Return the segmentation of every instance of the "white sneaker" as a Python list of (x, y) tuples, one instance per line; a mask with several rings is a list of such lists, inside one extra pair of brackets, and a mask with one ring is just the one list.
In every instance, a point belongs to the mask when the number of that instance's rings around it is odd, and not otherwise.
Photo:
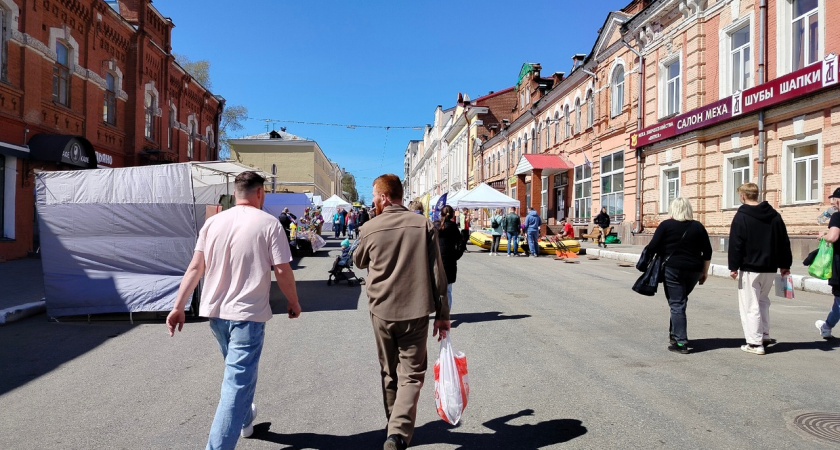
[(745, 352), (754, 354), (759, 355), (765, 355), (765, 349), (763, 345), (759, 345), (755, 346), (749, 344), (745, 344), (741, 346), (741, 350)]
[(817, 320), (815, 324), (815, 325), (819, 330), (822, 338), (827, 340), (831, 338), (832, 337), (831, 332), (831, 328), (829, 328), (824, 320)]
[(255, 420), (257, 416), (257, 409), (256, 405), (252, 403), (251, 408), (252, 418), (250, 423), (242, 427), (241, 433), (241, 437), (247, 438), (253, 435), (254, 429), (253, 425)]

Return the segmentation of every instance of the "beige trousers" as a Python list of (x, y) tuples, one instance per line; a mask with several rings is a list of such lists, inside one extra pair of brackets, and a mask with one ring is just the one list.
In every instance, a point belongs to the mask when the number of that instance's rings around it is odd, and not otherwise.
[(402, 436), (406, 443), (410, 443), (414, 432), (418, 402), (427, 367), (427, 343), (429, 324), (429, 318), (425, 317), (403, 321), (385, 321), (371, 314), (381, 370), (383, 400), (388, 422), (387, 436), (394, 434)]
[(739, 271), (738, 284), (739, 307), (741, 322), (746, 342), (753, 345), (761, 345), (764, 339), (769, 339), (769, 314), (770, 302), (769, 293), (774, 281), (776, 273), (762, 273)]

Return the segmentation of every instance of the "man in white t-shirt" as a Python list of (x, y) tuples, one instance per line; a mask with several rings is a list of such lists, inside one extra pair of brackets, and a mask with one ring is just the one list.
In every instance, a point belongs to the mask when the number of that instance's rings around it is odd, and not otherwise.
[(272, 317), (269, 301), (272, 266), (279, 287), (287, 299), (288, 318), (298, 318), (301, 312), (290, 262), (292, 260), (288, 242), (278, 220), (261, 209), (265, 198), (263, 177), (254, 172), (243, 172), (235, 178), (236, 206), (209, 218), (200, 231), (193, 257), (181, 283), (173, 310), (166, 319), (169, 335), (174, 336), (175, 329), (181, 330), (185, 321), (184, 309), (202, 276), (205, 281), (201, 296), (199, 314), (210, 319), (210, 326), (225, 359), (225, 370), (220, 399), (208, 440), (207, 449), (234, 448), (239, 437), (250, 437), (253, 433), (253, 422), (258, 410), (253, 402), (266, 321)]

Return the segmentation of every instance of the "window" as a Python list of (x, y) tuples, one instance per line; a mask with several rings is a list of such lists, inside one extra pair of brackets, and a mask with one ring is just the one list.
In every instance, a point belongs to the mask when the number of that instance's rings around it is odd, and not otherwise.
[(521, 158), (522, 152), (522, 143), (521, 138), (520, 138), (517, 143), (517, 149), (516, 160), (514, 163), (514, 164), (518, 164), (518, 162)]
[(672, 201), (680, 196), (680, 175), (679, 168), (670, 168), (662, 171), (662, 206), (661, 211), (666, 213), (669, 209), (671, 201)]
[(510, 194), (511, 198), (518, 199), (517, 196), (517, 190), (515, 186), (510, 188), (511, 192)]
[[(6, 80), (7, 63), (6, 62), (6, 31), (6, 24), (5, 22), (9, 14), (0, 5), (0, 79)], [(0, 226), (2, 226), (2, 214), (0, 214)]]
[(531, 182), (527, 182), (526, 184), (525, 182), (525, 186), (526, 194), (525, 192), (526, 200), (526, 207), (525, 205), (526, 210), (531, 208)]
[(176, 122), (176, 113), (175, 108), (170, 105), (169, 112), (169, 116), (168, 139), (168, 149), (172, 150), (173, 144), (173, 136), (174, 126)]
[(673, 115), (680, 112), (681, 102), (681, 84), (680, 61), (678, 57), (677, 59), (662, 65), (664, 86), (663, 99), (663, 117)]
[(568, 139), (571, 135), (571, 118), (570, 109), (568, 105), (564, 105), (564, 117), (565, 129), (564, 138)]
[(624, 174), (624, 154), (622, 150), (601, 158), (601, 164), (600, 168), (601, 176), (601, 206), (607, 208), (608, 215), (614, 215), (623, 214)]
[(555, 112), (554, 118), (555, 126), (554, 135), (555, 133), (554, 139), (555, 137), (554, 142), (555, 144), (559, 143), (560, 135), (560, 121), (559, 112)]
[[(536, 138), (533, 150), (534, 153), (539, 153), (543, 150), (542, 144), (543, 146), (542, 137), (542, 129), (540, 126), (540, 128), (536, 133)], [(534, 135), (532, 129), (532, 136)]]
[(796, 70), (817, 62), (819, 54), (819, 25), (818, 0), (793, 0), (792, 39), (793, 46), (792, 51), (792, 69)]
[(750, 30), (750, 25), (748, 24), (732, 32), (729, 37), (730, 45), (730, 57), (731, 65), (730, 69), (731, 85), (730, 93), (745, 90), (751, 86), (750, 80), (751, 68), (750, 55), (751, 51)]
[(103, 117), (104, 122), (112, 125), (116, 125), (116, 80), (113, 74), (107, 72), (105, 77), (106, 83), (106, 89), (104, 94)]
[(154, 117), (157, 106), (157, 99), (153, 92), (147, 90), (145, 94), (144, 106), (145, 128), (145, 137), (150, 140), (154, 140)]
[(540, 216), (543, 220), (543, 221), (547, 220), (548, 193), (548, 176), (542, 176), (541, 179), (541, 195), (540, 212)]
[(575, 101), (575, 133), (580, 133), (581, 131), (581, 102), (579, 97)]
[(792, 179), (793, 202), (803, 202), (818, 201), (822, 199), (819, 193), (820, 180), (819, 179), (819, 165), (818, 145), (814, 143), (791, 148), (792, 156)]
[(70, 53), (70, 48), (64, 43), (60, 41), (56, 41), (56, 61), (53, 70), (53, 101), (65, 106), (70, 106), (70, 71), (69, 67)]
[(611, 84), (611, 118), (620, 115), (624, 107), (624, 82), (625, 74), (623, 65), (619, 65), (614, 68)]
[(592, 90), (588, 91), (586, 100), (587, 104), (587, 128), (592, 128), (594, 125), (595, 112), (594, 109), (594, 96)]
[(583, 164), (575, 167), (574, 192), (574, 210), (576, 219), (587, 219), (591, 218), (591, 165)]
[(725, 185), (728, 185), (725, 194), (724, 203), (726, 207), (734, 208), (740, 206), (739, 195), (737, 189), (745, 183), (749, 183), (751, 179), (750, 166), (750, 157), (747, 153), (746, 155), (737, 155), (727, 159), (725, 164), (726, 176)]
[(544, 124), (544, 144), (547, 150), (550, 146), (550, 119), (546, 117)]
[(523, 154), (527, 154), (528, 152), (528, 136), (527, 133), (523, 139), (523, 148), (522, 152)]

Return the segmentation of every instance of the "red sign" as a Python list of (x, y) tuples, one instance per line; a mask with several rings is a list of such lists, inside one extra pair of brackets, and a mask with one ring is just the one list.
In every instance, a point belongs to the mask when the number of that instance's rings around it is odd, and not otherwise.
[(713, 103), (669, 119), (635, 133), (631, 134), (631, 148), (641, 147), (694, 130), (722, 122), (736, 116), (749, 113), (820, 90), (838, 83), (838, 67), (836, 54), (830, 54), (822, 62), (809, 66), (773, 80), (767, 83), (742, 91)]

